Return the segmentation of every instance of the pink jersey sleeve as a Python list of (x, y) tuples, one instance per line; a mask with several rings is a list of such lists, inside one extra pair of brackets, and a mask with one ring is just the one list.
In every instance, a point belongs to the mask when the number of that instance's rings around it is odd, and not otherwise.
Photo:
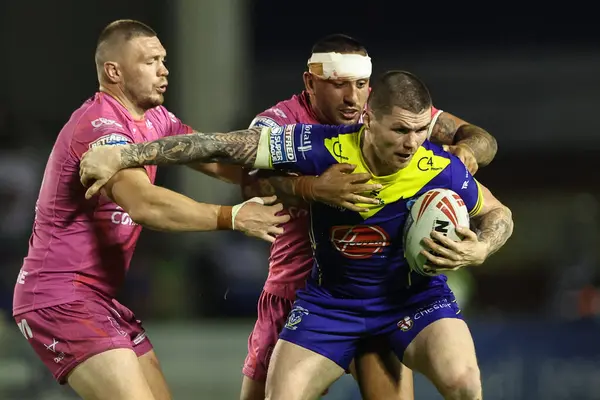
[(76, 125), (70, 146), (71, 153), (79, 161), (83, 154), (92, 147), (102, 145), (122, 145), (134, 142), (133, 136), (129, 129), (121, 123), (116, 121), (117, 118), (112, 115), (100, 117), (92, 113), (81, 118)]
[(260, 126), (264, 126), (273, 128), (275, 127), (282, 126), (289, 123), (293, 123), (288, 116), (285, 111), (279, 108), (273, 107), (266, 110), (256, 116), (251, 123), (249, 127)]
[(193, 129), (189, 126), (185, 124), (178, 118), (174, 114), (170, 112), (163, 106), (159, 106), (153, 109), (153, 123), (155, 124), (155, 128), (159, 130), (159, 131), (163, 137), (184, 134), (192, 133)]

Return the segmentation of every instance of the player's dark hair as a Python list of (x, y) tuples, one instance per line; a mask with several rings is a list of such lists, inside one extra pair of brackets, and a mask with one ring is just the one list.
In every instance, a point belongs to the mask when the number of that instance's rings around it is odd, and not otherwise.
[(352, 37), (340, 33), (336, 34), (331, 34), (320, 39), (312, 46), (312, 53), (325, 53), (329, 52), (346, 53), (362, 53), (363, 55), (367, 55), (367, 51), (364, 45)]
[(420, 113), (432, 106), (432, 100), (428, 89), (424, 83), (418, 77), (411, 73), (404, 71), (388, 71), (371, 83), (372, 88), (368, 102), (368, 106), (376, 116), (390, 114), (393, 107), (398, 107), (404, 110), (414, 113)]

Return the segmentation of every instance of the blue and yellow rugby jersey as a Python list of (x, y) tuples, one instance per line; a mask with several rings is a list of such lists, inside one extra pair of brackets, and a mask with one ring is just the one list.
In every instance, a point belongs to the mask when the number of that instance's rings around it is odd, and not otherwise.
[[(309, 285), (318, 285), (335, 297), (368, 298), (383, 297), (404, 291), (412, 284), (413, 289), (444, 284), (446, 276), (426, 277), (414, 274), (409, 278), (410, 270), (403, 251), (402, 234), (408, 211), (408, 205), (424, 192), (434, 188), (444, 188), (453, 190), (461, 196), (472, 216), (478, 213), (482, 206), (482, 195), (479, 185), (460, 160), (436, 145), (426, 141), (417, 151), (409, 165), (403, 169), (389, 176), (373, 177), (369, 183), (380, 183), (384, 187), (377, 193), (372, 193), (381, 201), (381, 205), (367, 205), (368, 211), (362, 213), (334, 208), (325, 204), (313, 203), (311, 207), (311, 238), (315, 261)], [(270, 134), (270, 161), (273, 168), (297, 172), (306, 175), (319, 175), (335, 163), (349, 163), (357, 166), (355, 173), (369, 172), (359, 147), (364, 125), (334, 126), (295, 124), (273, 129)]]

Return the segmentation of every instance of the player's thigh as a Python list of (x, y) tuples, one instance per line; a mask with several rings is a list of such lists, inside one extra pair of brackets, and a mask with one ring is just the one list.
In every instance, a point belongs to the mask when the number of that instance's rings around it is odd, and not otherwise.
[(293, 343), (280, 339), (276, 345), (274, 350), (270, 367), (268, 371), (266, 386), (266, 400), (315, 400), (335, 381), (344, 374), (344, 369), (331, 360), (322, 355)]
[(292, 301), (275, 295), (263, 290), (259, 299), (257, 306), (257, 320), (248, 340), (248, 351), (242, 371), (244, 376), (240, 399), (245, 400), (264, 399), (264, 391), (267, 372), (273, 350), (279, 338), (279, 334), (285, 323), (293, 303)]
[(265, 400), (265, 391), (266, 385), (265, 380), (255, 380), (245, 375), (243, 377), (240, 396), (240, 400)]
[(267, 377), (266, 391), (268, 399), (278, 399), (295, 400), (316, 398), (347, 370), (356, 351), (360, 336), (364, 334), (365, 320), (353, 313), (329, 304), (327, 299), (322, 299), (315, 296), (307, 295), (310, 300), (298, 299), (290, 312), (272, 356)]
[(433, 322), (422, 330), (409, 345), (405, 352), (403, 361), (415, 370), (420, 372), (430, 379), (442, 394), (458, 391), (475, 392), (480, 392), (480, 375), (476, 357), (475, 349), (471, 334), (464, 320), (457, 318), (444, 318)]
[(132, 349), (121, 348), (111, 350), (92, 356), (73, 369), (67, 378), (68, 383), (79, 396), (86, 400), (155, 400), (143, 372), (137, 356)]
[(148, 383), (153, 394), (155, 400), (171, 400), (172, 397), (162, 370), (158, 359), (154, 350), (150, 349), (150, 350), (141, 355), (138, 356), (138, 360), (140, 364), (142, 372)]
[(391, 349), (386, 339), (375, 337), (364, 342), (355, 357), (351, 371), (353, 376), (358, 383), (363, 400), (383, 400), (387, 399), (398, 400), (414, 400), (414, 393), (413, 376), (412, 371), (402, 364), (395, 353)]

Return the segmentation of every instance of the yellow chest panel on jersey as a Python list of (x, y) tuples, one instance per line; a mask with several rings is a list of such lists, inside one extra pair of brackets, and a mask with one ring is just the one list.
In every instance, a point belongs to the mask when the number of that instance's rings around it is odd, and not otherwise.
[(420, 146), (408, 166), (391, 175), (385, 176), (374, 176), (368, 168), (361, 152), (360, 143), (361, 131), (355, 133), (343, 134), (333, 138), (325, 139), (325, 146), (338, 163), (349, 163), (357, 166), (354, 173), (369, 173), (373, 176), (368, 183), (379, 183), (384, 187), (376, 193), (371, 193), (382, 202), (378, 205), (358, 204), (368, 209), (368, 211), (360, 213), (364, 220), (375, 215), (388, 204), (413, 196), (446, 168), (450, 163), (450, 159), (436, 154), (432, 151)]

